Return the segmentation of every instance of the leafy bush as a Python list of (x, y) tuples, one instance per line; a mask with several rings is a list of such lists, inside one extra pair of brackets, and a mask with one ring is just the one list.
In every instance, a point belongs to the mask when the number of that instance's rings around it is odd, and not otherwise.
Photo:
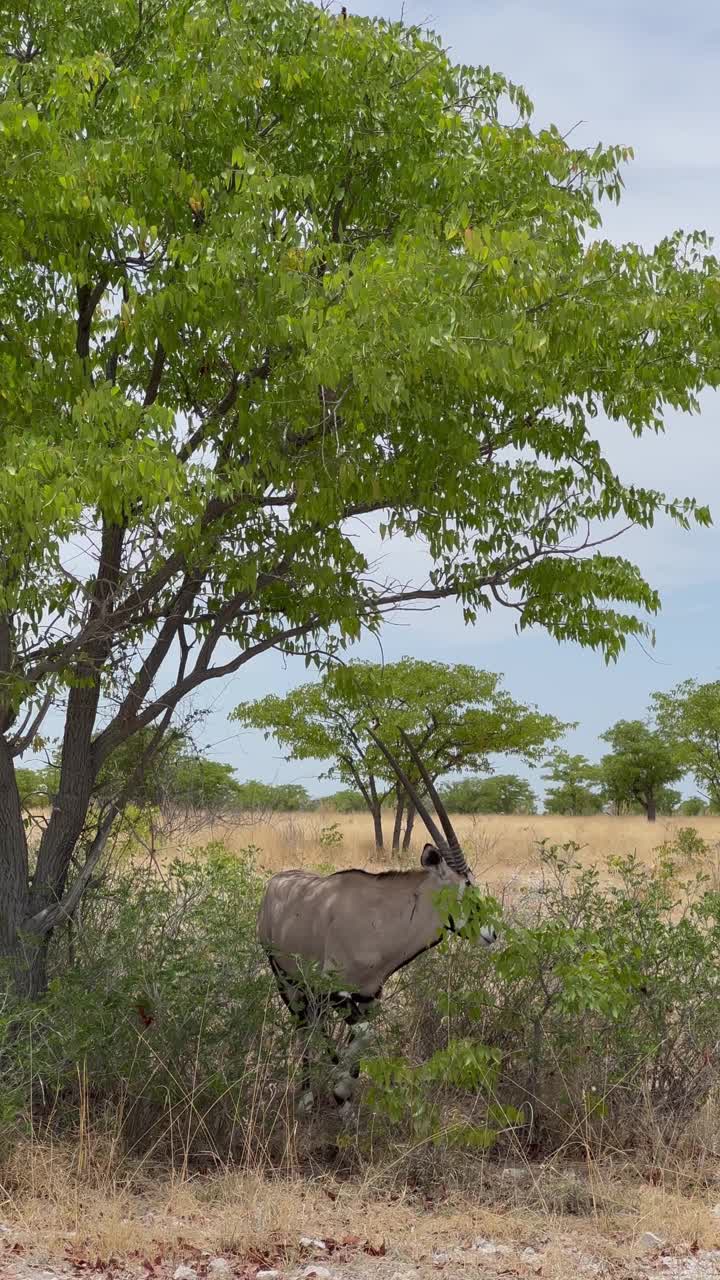
[(701, 865), (708, 860), (711, 849), (710, 845), (697, 831), (694, 827), (682, 827), (675, 832), (671, 840), (663, 842), (658, 848), (657, 852), (663, 860), (671, 860), (675, 862), (681, 867), (689, 865)]
[[(583, 869), (572, 846), (541, 846), (542, 878), (539, 888), (520, 896), (508, 911), (498, 947), (488, 950), (455, 939), (405, 971), (383, 1046), (390, 1058), (404, 1055), (411, 1068), (412, 1088), (403, 1090), (403, 1073), (395, 1078), (401, 1100), (405, 1096), (404, 1122), (423, 1112), (478, 1115), (478, 1100), (421, 1067), (436, 1060), (437, 1051), (465, 1042), (500, 1052), (499, 1066), (483, 1104), (521, 1109), (527, 1121), (526, 1139), (545, 1152), (566, 1144), (593, 1148), (609, 1138), (616, 1146), (632, 1146), (641, 1140), (646, 1116), (688, 1117), (708, 1100), (718, 1082), (717, 1028), (720, 1023), (720, 895), (709, 892), (703, 875), (679, 884), (677, 864), (663, 856), (655, 869), (642, 866), (633, 856), (611, 861), (612, 882), (603, 885), (597, 868)], [(382, 1066), (371, 1068), (374, 1080), (384, 1080)]]
[(324, 851), (335, 850), (341, 847), (344, 839), (343, 834), (337, 822), (321, 827), (318, 839), (318, 843)]
[(269, 1101), (287, 1087), (288, 1026), (277, 1008), (269, 970), (256, 942), (256, 914), (263, 883), (253, 869), (252, 850), (239, 859), (213, 843), (189, 862), (176, 861), (159, 875), (151, 871), (122, 870), (88, 896), (80, 919), (58, 939), (51, 961), (52, 981), (44, 1002), (14, 1012), (12, 1036), (6, 1036), (0, 1057), (4, 1108), (33, 1100), (35, 1118), (44, 1113), (55, 1127), (68, 1122), (81, 1104), (96, 1122), (109, 1108), (116, 1120), (121, 1112), (124, 1138), (146, 1145), (178, 1143), (191, 1150), (201, 1147), (229, 1152), (248, 1137), (247, 1120), (257, 1095)]

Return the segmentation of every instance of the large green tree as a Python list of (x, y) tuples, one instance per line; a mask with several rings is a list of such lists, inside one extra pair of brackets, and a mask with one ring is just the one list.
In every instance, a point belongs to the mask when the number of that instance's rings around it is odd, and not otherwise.
[[(0, 946), (21, 992), (41, 991), (51, 930), (75, 909), (116, 821), (122, 793), (87, 820), (96, 777), (114, 751), (145, 727), (158, 743), (182, 699), (268, 650), (326, 655), (397, 608), (454, 596), (471, 622), (496, 602), (514, 610), (521, 627), (538, 625), (617, 657), (627, 636), (641, 633), (659, 599), (634, 566), (599, 544), (626, 525), (650, 526), (661, 511), (684, 523), (707, 512), (622, 481), (604, 456), (594, 426), (600, 411), (637, 434), (660, 427), (665, 406), (693, 410), (702, 387), (717, 382), (718, 272), (701, 236), (671, 235), (650, 252), (601, 239), (599, 203), (619, 196), (624, 148), (575, 149), (555, 128), (533, 130), (528, 98), (498, 74), (452, 64), (436, 38), (413, 26), (331, 14), (304, 0), (18, 0), (0, 12), (0, 400)], [(52, 709), (63, 717), (60, 784), (32, 874), (14, 769)], [(421, 536), (432, 564), (414, 583), (378, 577), (376, 548), (355, 538), (360, 518), (382, 538)]]
[(374, 723), (380, 736), (393, 745), (409, 778), (422, 790), (414, 762), (398, 736), (401, 729), (410, 737), (433, 781), (449, 772), (488, 768), (491, 754), (512, 754), (532, 762), (567, 727), (555, 718), (518, 702), (500, 687), (499, 676), (464, 664), (448, 664), (404, 658), (396, 663), (355, 662), (331, 667), (320, 680), (297, 687), (284, 697), (273, 695), (240, 705), (232, 715), (246, 725), (274, 735), (291, 760), (314, 759), (331, 761), (327, 776), (336, 778), (360, 791), (372, 816), (377, 849), (384, 848), (382, 805), (389, 790), (396, 795), (392, 850), (399, 849), (404, 817), (406, 821), (404, 847), (409, 845), (415, 810), (367, 730)]
[(618, 722), (600, 737), (611, 746), (611, 752), (603, 756), (600, 767), (603, 789), (608, 799), (616, 806), (639, 806), (649, 821), (654, 821), (659, 810), (671, 811), (680, 801), (680, 793), (672, 791), (668, 785), (682, 777), (686, 768), (675, 746), (661, 734), (643, 721), (622, 721)]
[(652, 700), (657, 727), (680, 754), (687, 769), (715, 808), (720, 804), (720, 681), (702, 683), (689, 678), (667, 693), (655, 693)]

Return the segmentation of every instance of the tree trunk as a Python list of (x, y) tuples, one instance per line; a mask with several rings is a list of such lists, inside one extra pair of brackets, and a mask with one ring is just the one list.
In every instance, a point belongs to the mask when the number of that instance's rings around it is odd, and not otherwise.
[(408, 804), (405, 831), (402, 846), (404, 852), (409, 851), (416, 812), (415, 806), (411, 800)]
[(657, 813), (655, 796), (650, 796), (647, 800), (645, 805), (648, 822), (655, 822)]
[(368, 780), (368, 788), (370, 800), (370, 808), (373, 818), (375, 837), (375, 845), (378, 852), (384, 851), (384, 844), (382, 822), (382, 810), (380, 800), (378, 796), (375, 780), (373, 775), (369, 773)]
[(384, 851), (384, 843), (382, 821), (382, 812), (381, 807), (378, 803), (372, 810), (373, 821), (374, 825), (375, 843), (376, 851), (380, 852)]
[(19, 996), (31, 994), (34, 949), (23, 936), (22, 925), (27, 913), (28, 897), (28, 857), (27, 842), (12, 756), (4, 736), (0, 735), (0, 957), (9, 967), (9, 975)]
[(405, 792), (399, 785), (396, 790), (396, 803), (392, 843), (392, 853), (395, 854), (399, 853), (402, 833), (402, 827), (405, 804)]

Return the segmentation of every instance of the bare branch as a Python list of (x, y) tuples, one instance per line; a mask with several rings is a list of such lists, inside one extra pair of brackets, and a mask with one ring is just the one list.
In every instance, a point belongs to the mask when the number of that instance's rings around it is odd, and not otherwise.
[(89, 850), (84, 864), (67, 894), (58, 902), (50, 905), (23, 922), (24, 931), (42, 936), (49, 933), (64, 920), (70, 919), (80, 901), (94, 870), (106, 847), (114, 821), (120, 810), (112, 804), (99, 826)]

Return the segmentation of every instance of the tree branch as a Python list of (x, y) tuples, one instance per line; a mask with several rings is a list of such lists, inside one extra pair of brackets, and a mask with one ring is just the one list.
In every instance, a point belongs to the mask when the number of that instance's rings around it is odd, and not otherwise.
[(114, 821), (120, 810), (115, 804), (111, 804), (96, 833), (83, 866), (67, 894), (59, 901), (50, 905), (23, 922), (23, 930), (41, 936), (48, 934), (62, 921), (70, 918), (80, 901), (95, 868), (106, 847)]

